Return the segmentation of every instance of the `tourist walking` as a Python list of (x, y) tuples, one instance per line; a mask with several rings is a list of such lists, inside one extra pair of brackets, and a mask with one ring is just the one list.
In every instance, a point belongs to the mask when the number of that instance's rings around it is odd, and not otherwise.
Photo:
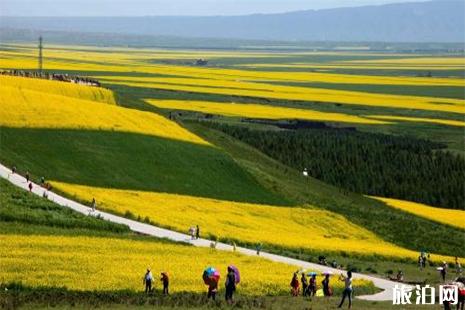
[(347, 277), (345, 277), (342, 273), (340, 276), (340, 280), (344, 282), (345, 283), (345, 287), (342, 294), (342, 299), (338, 307), (339, 308), (341, 308), (345, 301), (346, 297), (348, 298), (348, 304), (349, 302), (348, 308), (350, 309), (352, 305), (352, 294), (353, 290), (352, 285), (352, 272), (350, 271), (347, 272)]
[(30, 178), (30, 176), (28, 171), (26, 171), (25, 177), (27, 182), (29, 182)]
[(427, 258), (426, 253), (422, 258), (422, 267), (425, 268), (426, 268), (427, 260)]
[(458, 298), (458, 302), (456, 308), (458, 310), (464, 310), (465, 305), (465, 283), (463, 283), (463, 279), (460, 283), (464, 284), (462, 287), (459, 287)]
[(308, 280), (306, 276), (305, 272), (302, 272), (301, 278), (302, 292), (304, 297), (306, 297), (308, 294)]
[(447, 268), (447, 262), (445, 261), (443, 261), (440, 271), (440, 274), (443, 282), (447, 281), (446, 280)]
[(298, 276), (296, 271), (293, 275), (292, 279), (290, 283), (291, 289), (291, 295), (295, 297), (299, 295), (299, 285), (300, 287)]
[(233, 302), (233, 295), (236, 289), (236, 280), (234, 270), (230, 267), (228, 267), (227, 270), (227, 274), (225, 284), (226, 291), (225, 296), (225, 300), (230, 304), (234, 303)]
[(199, 239), (200, 237), (200, 229), (199, 225), (196, 225), (196, 239)]
[(208, 286), (208, 290), (207, 297), (209, 300), (210, 298), (215, 301), (216, 299), (216, 295), (218, 291), (218, 282), (214, 281), (211, 281)]
[(462, 272), (462, 268), (460, 263), (457, 256), (456, 258), (455, 256), (455, 271), (457, 276), (461, 276)]
[(316, 273), (313, 273), (311, 276), (310, 281), (309, 279), (308, 294), (310, 296), (315, 296), (317, 289), (316, 277)]
[(28, 187), (30, 192), (32, 192), (33, 187), (32, 182), (29, 182)]
[(169, 277), (167, 272), (162, 272), (160, 281), (162, 282), (163, 286), (163, 294), (165, 295), (169, 295)]
[(152, 292), (152, 288), (153, 276), (150, 269), (147, 269), (147, 270), (144, 276), (143, 281), (143, 282), (145, 286), (145, 293), (147, 293), (147, 294)]
[(189, 235), (191, 236), (191, 240), (194, 240), (195, 238), (195, 232), (196, 230), (192, 225), (189, 229)]
[(323, 293), (325, 297), (329, 297), (333, 294), (332, 293), (330, 286), (330, 274), (326, 272), (324, 280), (322, 281)]
[(262, 244), (260, 243), (259, 242), (256, 246), (256, 253), (259, 257), (262, 248)]
[(96, 208), (96, 202), (95, 198), (93, 198), (91, 204), (91, 212), (95, 212)]

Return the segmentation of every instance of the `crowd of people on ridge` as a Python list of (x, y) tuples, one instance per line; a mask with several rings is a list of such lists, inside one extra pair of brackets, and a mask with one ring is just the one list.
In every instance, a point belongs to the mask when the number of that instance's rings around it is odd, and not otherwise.
[(0, 75), (4, 75), (21, 77), (32, 78), (44, 79), (58, 81), (73, 83), (81, 85), (92, 86), (97, 87), (101, 87), (100, 81), (86, 77), (57, 73), (52, 73), (35, 71), (13, 70), (8, 71), (0, 71)]

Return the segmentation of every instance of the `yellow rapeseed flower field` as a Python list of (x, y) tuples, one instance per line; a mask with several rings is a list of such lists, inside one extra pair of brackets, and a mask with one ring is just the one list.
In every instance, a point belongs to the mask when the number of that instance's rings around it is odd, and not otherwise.
[(382, 59), (358, 60), (344, 61), (347, 63), (363, 63), (386, 64), (402, 64), (427, 66), (431, 65), (446, 66), (455, 65), (465, 67), (465, 59), (462, 57), (411, 57), (409, 58)]
[(156, 100), (150, 99), (145, 101), (159, 108), (192, 111), (237, 117), (245, 117), (271, 119), (297, 119), (338, 122), (368, 124), (386, 124), (387, 122), (372, 120), (347, 114), (337, 113), (328, 113), (305, 109), (290, 108), (256, 104), (245, 104), (227, 103), (200, 101), (178, 100)]
[[(156, 280), (162, 271), (168, 272), (171, 281), (170, 288), (171, 292), (205, 292), (206, 288), (201, 277), (204, 269), (209, 266), (215, 266), (224, 277), (220, 280), (223, 284), (227, 266), (233, 263), (241, 272), (241, 282), (238, 287), (239, 293), (250, 295), (276, 294), (287, 293), (291, 275), (299, 268), (279, 263), (276, 263), (256, 257), (249, 257), (235, 253), (175, 244), (171, 244), (150, 240), (146, 241), (105, 237), (75, 236), (54, 236), (5, 234), (0, 236), (0, 282), (20, 282), (28, 286), (66, 287), (73, 290), (142, 290), (142, 279), (146, 269), (150, 267)], [(356, 280), (354, 286), (366, 286), (372, 283), (362, 280)], [(334, 285), (340, 288), (343, 284), (334, 280)], [(155, 287), (161, 288), (160, 282), (155, 280)]]
[(465, 127), (465, 122), (461, 121), (442, 119), (427, 118), (411, 117), (400, 116), (378, 115), (367, 115), (363, 117), (382, 120), (391, 121), (398, 121), (415, 122), (430, 123), (450, 126)]
[(402, 200), (387, 198), (379, 197), (371, 197), (381, 201), (385, 202), (387, 205), (416, 215), (422, 217), (441, 223), (453, 226), (460, 228), (465, 229), (465, 211), (461, 210), (457, 210), (440, 208), (429, 206), (424, 204), (418, 203)]
[[(331, 83), (382, 85), (427, 86), (465, 86), (465, 80), (457, 78), (441, 78), (407, 77), (377, 76), (367, 75), (356, 75), (333, 73), (309, 72), (284, 72), (262, 71), (201, 67), (167, 65), (155, 64), (150, 66), (138, 67), (134, 64), (137, 68), (137, 72), (152, 73), (160, 73), (172, 76), (182, 76), (188, 78), (199, 78), (217, 80), (265, 82), (269, 81), (280, 82)], [(143, 78), (138, 80), (143, 82)]]
[[(85, 100), (38, 91), (26, 89), (20, 87), (0, 86), (0, 126), (14, 127), (84, 129), (93, 130), (106, 130), (137, 133), (207, 145), (206, 141), (183, 128), (174, 122), (154, 113), (141, 111), (95, 101)], [(61, 86), (62, 82), (52, 82)], [(98, 88), (90, 88), (88, 89), (99, 91)]]
[[(354, 69), (358, 70), (362, 69), (375, 70), (406, 70), (423, 72), (421, 71), (457, 70), (465, 70), (465, 65), (436, 65), (432, 64), (416, 65), (409, 64), (405, 65), (382, 63), (375, 64), (375, 63), (362, 64), (345, 62), (340, 62), (338, 63), (298, 63), (278, 64), (272, 63), (235, 65), (238, 68), (247, 68), (251, 69), (258, 68), (262, 69), (265, 68), (269, 69), (276, 68), (316, 69), (322, 72), (322, 69), (330, 69), (334, 70), (341, 69)], [(436, 83), (442, 84), (445, 83), (449, 84), (448, 80), (438, 81), (436, 80), (428, 82), (423, 79), (425, 78), (420, 78), (416, 81), (405, 77), (403, 81), (394, 76), (392, 84), (386, 83), (387, 79), (384, 79), (384, 82), (376, 77), (368, 84), (401, 85), (407, 84), (409, 85), (430, 84), (437, 85)], [(362, 84), (361, 82), (357, 83), (358, 77), (356, 74), (354, 84)], [(347, 79), (345, 83), (350, 84), (352, 83)], [(454, 86), (457, 86), (456, 82), (453, 82)], [(329, 73), (325, 73), (319, 72), (322, 74), (331, 74)]]
[(116, 101), (113, 92), (107, 89), (99, 87), (92, 87), (81, 85), (65, 82), (60, 82), (42, 79), (0, 75), (0, 86), (9, 86), (18, 88), (22, 90), (24, 89), (38, 91), (43, 93), (47, 93), (80, 99), (87, 100), (96, 101), (111, 104), (116, 104)]
[[(99, 75), (101, 79), (111, 84), (116, 84), (179, 91), (227, 95), (239, 95), (248, 97), (308, 101), (322, 103), (337, 103), (355, 105), (375, 106), (399, 109), (412, 109), (449, 112), (464, 114), (465, 100), (457, 99), (394, 95), (293, 86), (271, 84), (268, 82), (336, 83), (370, 85), (399, 85), (446, 86), (465, 86), (465, 80), (456, 78), (393, 77), (389, 76), (358, 75), (315, 72), (280, 72), (170, 65), (149, 63), (154, 59), (195, 59), (202, 55), (214, 57), (253, 57), (281, 57), (292, 56), (294, 53), (242, 53), (234, 54), (191, 51), (160, 51), (155, 54), (153, 50), (113, 49), (109, 52), (81, 47), (55, 47), (47, 52), (50, 58), (46, 63), (46, 68), (52, 70), (68, 70), (102, 72), (112, 72), (111, 77)], [(30, 46), (19, 47), (19, 51), (1, 51), (0, 55), (5, 57), (0, 64), (0, 68), (25, 68), (34, 69), (36, 65), (35, 50)], [(445, 59), (430, 57), (417, 60), (419, 66), (430, 62), (432, 66), (459, 65), (461, 58), (450, 58)], [(329, 66), (348, 66), (350, 62), (328, 63)], [(167, 77), (147, 77), (147, 74), (165, 75)], [(406, 61), (417, 61), (410, 58), (405, 60), (398, 59), (400, 64)], [(382, 62), (377, 66), (384, 66)]]
[(313, 88), (282, 86), (269, 86), (267, 90), (255, 90), (225, 87), (221, 87), (197, 86), (197, 80), (193, 78), (189, 85), (174, 83), (152, 82), (136, 82), (113, 79), (108, 79), (107, 82), (111, 84), (145, 88), (154, 88), (168, 90), (211, 94), (232, 95), (259, 98), (279, 99), (318, 102), (323, 104), (328, 103), (336, 103), (352, 105), (359, 105), (403, 109), (411, 109), (437, 111), (465, 114), (465, 100), (458, 99), (436, 98), (375, 94), (371, 94), (360, 92)]
[(366, 255), (376, 254), (388, 257), (405, 258), (416, 258), (417, 253), (386, 242), (381, 239), (371, 232), (350, 222), (342, 216), (324, 210), (296, 207), (283, 207), (226, 201), (197, 197), (164, 193), (99, 188), (56, 182), (52, 182), (54, 187), (81, 200), (90, 200), (92, 196), (97, 200), (99, 208), (120, 214), (124, 214), (129, 211), (136, 216), (147, 217), (159, 225), (186, 233), (191, 225), (199, 224), (203, 235), (211, 235), (221, 238), (232, 238), (237, 240), (254, 244), (259, 242), (288, 248), (342, 252)]
[[(73, 69), (86, 71), (99, 71), (157, 73), (173, 76), (200, 77), (211, 79), (221, 79), (259, 81), (287, 81), (383, 85), (465, 86), (465, 80), (457, 78), (394, 77), (390, 76), (356, 75), (315, 72), (281, 72), (199, 67), (153, 64), (149, 64), (146, 60), (163, 59), (196, 59), (200, 57), (209, 57), (214, 58), (229, 57), (242, 58), (246, 57), (263, 58), (282, 58), (302, 53), (247, 53), (239, 52), (229, 53), (202, 51), (169, 51), (142, 49), (114, 49), (108, 48), (98, 51), (84, 47), (57, 47), (54, 50), (47, 50), (45, 55), (51, 58), (46, 61), (47, 69)], [(0, 68), (36, 68), (36, 53), (35, 48), (28, 47), (15, 51), (1, 51), (0, 53), (4, 58), (0, 64)], [(434, 58), (418, 58), (398, 59), (399, 63), (408, 63), (415, 68), (412, 62), (416, 62), (418, 68), (441, 66), (463, 66), (463, 58)], [(353, 66), (353, 68), (360, 68), (355, 61), (346, 61), (321, 64), (301, 63), (277, 64), (264, 64), (256, 63), (243, 66), (289, 67), (308, 66), (314, 65), (322, 68), (326, 66), (330, 68)], [(387, 67), (394, 69), (394, 67), (389, 67), (393, 59), (382, 59), (380, 60), (366, 60), (370, 66), (375, 66), (370, 62), (381, 63), (376, 67), (381, 69)]]

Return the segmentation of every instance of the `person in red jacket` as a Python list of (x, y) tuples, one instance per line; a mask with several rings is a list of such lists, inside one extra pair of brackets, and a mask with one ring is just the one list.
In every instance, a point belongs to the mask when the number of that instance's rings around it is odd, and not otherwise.
[(161, 275), (161, 279), (160, 279), (163, 285), (163, 294), (165, 295), (169, 295), (169, 278), (167, 272), (162, 272)]
[(464, 310), (465, 302), (465, 287), (461, 287), (460, 289), (459, 287), (458, 298), (458, 302), (456, 306), (456, 309), (459, 310)]
[(299, 289), (300, 285), (298, 277), (297, 272), (295, 272), (292, 279), (290, 284), (291, 288), (291, 292), (292, 296), (299, 296)]

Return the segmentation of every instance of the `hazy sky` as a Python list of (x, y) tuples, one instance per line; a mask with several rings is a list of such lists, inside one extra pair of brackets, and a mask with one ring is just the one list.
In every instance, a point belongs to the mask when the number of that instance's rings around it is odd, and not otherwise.
[(257, 13), (270, 13), (309, 9), (318, 9), (349, 6), (357, 6), (375, 4), (381, 4), (397, 2), (411, 2), (424, 0), (299, 0), (0, 0), (0, 15), (7, 16), (135, 16), (158, 15), (235, 15)]

